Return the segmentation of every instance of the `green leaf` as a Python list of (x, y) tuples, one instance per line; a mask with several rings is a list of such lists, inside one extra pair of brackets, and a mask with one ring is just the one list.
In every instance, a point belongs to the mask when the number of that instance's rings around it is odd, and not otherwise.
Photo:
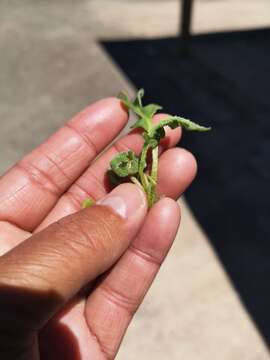
[(144, 115), (150, 118), (152, 118), (157, 112), (158, 111), (162, 109), (162, 107), (156, 104), (150, 104), (142, 108)]
[(134, 105), (137, 107), (141, 108), (143, 107), (142, 103), (142, 99), (144, 96), (144, 89), (139, 89), (138, 93), (137, 91), (136, 97), (134, 101)]
[(126, 177), (138, 173), (139, 165), (139, 159), (132, 150), (127, 152), (123, 152), (116, 155), (110, 163), (111, 167), (111, 168), (117, 176), (122, 177)]
[(82, 204), (82, 207), (83, 209), (88, 208), (94, 205), (95, 203), (95, 202), (92, 198), (88, 198), (84, 200)]
[(127, 94), (123, 92), (120, 92), (118, 95), (118, 99), (120, 99), (128, 108), (130, 104), (130, 101)]
[(147, 148), (156, 148), (154, 147), (158, 146), (159, 142), (158, 143), (157, 139), (153, 138), (148, 135), (148, 133), (144, 132), (142, 135), (145, 141), (144, 145), (147, 146), (149, 147)]
[(141, 118), (137, 120), (131, 127), (131, 129), (140, 128), (146, 131), (147, 132), (149, 132), (151, 129), (150, 125), (149, 127), (149, 123), (148, 119), (144, 118)]
[(146, 106), (143, 106), (142, 101), (142, 99), (144, 95), (144, 90), (140, 89), (138, 92), (134, 101), (131, 101), (128, 96), (124, 93), (119, 93), (119, 97), (129, 110), (133, 111), (138, 117), (138, 119), (132, 127), (133, 128), (141, 128), (145, 130), (147, 132), (149, 132), (153, 126), (152, 123), (152, 118), (155, 113), (159, 110), (163, 108), (162, 107), (156, 104), (150, 104)]
[(151, 127), (151, 119), (145, 116), (145, 115), (143, 111), (142, 98), (144, 94), (144, 90), (140, 89), (138, 92), (136, 97), (134, 101), (131, 101), (128, 96), (124, 93), (123, 92), (119, 94), (119, 98), (129, 110), (133, 111), (138, 117), (139, 118), (131, 128), (141, 128), (147, 131), (149, 131)]
[(118, 98), (125, 104), (128, 109), (133, 111), (136, 115), (140, 117), (144, 117), (144, 115), (142, 109), (143, 108), (142, 103), (142, 98), (144, 94), (144, 90), (142, 89), (141, 88), (138, 92), (134, 101), (131, 101), (127, 95), (125, 93), (121, 92), (118, 96)]
[(164, 120), (163, 120), (158, 124), (154, 126), (150, 132), (149, 136), (154, 138), (158, 140), (158, 141), (163, 137), (165, 136), (164, 126), (168, 126), (173, 129), (178, 127), (180, 126), (185, 129), (189, 131), (196, 131), (203, 132), (211, 130), (211, 128), (210, 127), (206, 127), (199, 125), (192, 121), (181, 117), (175, 116), (171, 116)]

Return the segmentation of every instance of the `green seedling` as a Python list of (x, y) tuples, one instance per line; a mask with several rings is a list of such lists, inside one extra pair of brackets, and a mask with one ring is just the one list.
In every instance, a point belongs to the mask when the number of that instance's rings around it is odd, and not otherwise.
[[(155, 104), (150, 104), (143, 107), (142, 100), (144, 94), (144, 90), (140, 89), (137, 94), (135, 100), (131, 101), (125, 93), (120, 93), (119, 97), (125, 106), (136, 115), (137, 120), (131, 129), (141, 129), (144, 142), (141, 153), (137, 155), (131, 150), (117, 154), (110, 162), (110, 168), (108, 174), (111, 184), (114, 186), (124, 182), (133, 182), (142, 188), (146, 193), (149, 209), (154, 203), (158, 201), (160, 197), (157, 192), (158, 170), (158, 146), (162, 138), (166, 137), (164, 128), (168, 126), (173, 129), (180, 127), (189, 131), (196, 131), (203, 132), (208, 131), (212, 128), (201, 126), (187, 119), (177, 116), (169, 116), (157, 124), (153, 124), (153, 117), (162, 107)], [(88, 199), (83, 202), (83, 207), (88, 207), (93, 204), (93, 200)], [(149, 160), (150, 153), (151, 155)]]

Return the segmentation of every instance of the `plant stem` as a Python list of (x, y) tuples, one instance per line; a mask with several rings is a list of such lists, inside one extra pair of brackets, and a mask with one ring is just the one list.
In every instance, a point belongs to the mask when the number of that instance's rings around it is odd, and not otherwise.
[(154, 182), (157, 183), (158, 169), (158, 146), (156, 146), (156, 147), (152, 149), (152, 164), (151, 177)]
[(145, 169), (147, 153), (149, 148), (149, 144), (145, 143), (142, 150), (140, 157), (139, 172), (140, 179), (144, 189), (147, 193), (148, 186), (149, 186), (147, 177), (145, 173), (144, 174), (144, 169)]
[(158, 168), (158, 146), (152, 148), (152, 162), (151, 175), (148, 175), (149, 182), (148, 193), (148, 203), (149, 207), (152, 207), (157, 200), (158, 198), (156, 191), (157, 184)]
[(138, 186), (143, 190), (144, 190), (144, 189), (140, 181), (134, 176), (133, 176), (130, 178), (132, 182)]

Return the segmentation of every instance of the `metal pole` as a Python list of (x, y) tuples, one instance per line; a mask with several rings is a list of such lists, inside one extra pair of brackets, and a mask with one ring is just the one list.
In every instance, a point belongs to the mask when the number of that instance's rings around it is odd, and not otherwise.
[(180, 36), (180, 48), (181, 52), (187, 54), (189, 50), (190, 41), (191, 35), (191, 24), (192, 18), (193, 0), (182, 0), (181, 18), (180, 31), (181, 31)]

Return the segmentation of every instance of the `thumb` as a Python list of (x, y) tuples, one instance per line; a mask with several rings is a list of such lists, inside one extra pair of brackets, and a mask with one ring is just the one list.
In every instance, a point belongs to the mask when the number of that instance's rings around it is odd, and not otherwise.
[(0, 324), (10, 324), (17, 329), (22, 325), (23, 329), (40, 329), (59, 308), (76, 294), (82, 287), (112, 266), (126, 249), (142, 225), (147, 209), (146, 199), (142, 191), (137, 186), (130, 184), (122, 184), (94, 206), (71, 215), (53, 224), (43, 231), (34, 235), (5, 255), (0, 260)]

